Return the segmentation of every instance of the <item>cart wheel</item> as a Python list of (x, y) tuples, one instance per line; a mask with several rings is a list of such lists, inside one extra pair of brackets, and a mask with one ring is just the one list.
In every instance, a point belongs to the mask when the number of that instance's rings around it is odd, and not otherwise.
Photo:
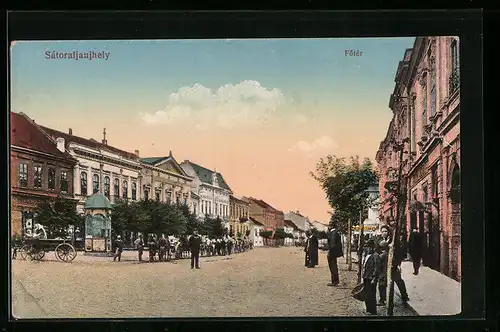
[(75, 259), (76, 255), (77, 257), (77, 252), (75, 248), (71, 245), (67, 243), (61, 243), (56, 247), (55, 252), (57, 258), (62, 261), (66, 262), (70, 262)]
[(45, 255), (45, 251), (42, 250), (36, 251), (31, 250), (33, 251), (28, 252), (28, 256), (29, 256), (31, 260), (35, 261), (39, 261), (43, 259)]
[(27, 252), (29, 249), (27, 245), (25, 245), (21, 247), (18, 251), (18, 253), (20, 257), (22, 260), (26, 260), (27, 256)]

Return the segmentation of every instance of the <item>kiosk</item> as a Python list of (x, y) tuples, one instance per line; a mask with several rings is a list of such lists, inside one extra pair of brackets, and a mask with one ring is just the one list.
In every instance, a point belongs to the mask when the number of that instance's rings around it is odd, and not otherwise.
[(84, 208), (85, 210), (85, 253), (92, 253), (111, 254), (111, 219), (110, 215), (112, 207), (111, 203), (104, 195), (97, 193), (87, 198)]

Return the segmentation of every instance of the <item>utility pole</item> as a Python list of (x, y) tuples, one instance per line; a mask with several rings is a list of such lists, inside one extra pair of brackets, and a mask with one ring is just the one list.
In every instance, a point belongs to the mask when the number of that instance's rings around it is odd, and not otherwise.
[(390, 282), (388, 292), (388, 297), (387, 312), (388, 316), (393, 316), (394, 310), (394, 281), (392, 277), (392, 270), (395, 265), (395, 256), (397, 256), (394, 250), (399, 250), (400, 243), (400, 223), (402, 208), (401, 204), (402, 204), (404, 200), (403, 198), (406, 194), (402, 194), (401, 186), (402, 184), (403, 159), (404, 149), (404, 142), (398, 145), (399, 151), (399, 166), (397, 182), (396, 199), (396, 216), (395, 223), (392, 236), (392, 246), (390, 247), (388, 269), (388, 274)]
[(359, 221), (360, 227), (360, 237), (358, 243), (358, 271), (358, 276), (357, 274), (358, 281), (358, 285), (361, 281), (361, 277), (362, 267), (363, 266), (362, 262), (363, 258), (364, 238), (364, 222), (362, 218), (363, 209), (361, 206), (360, 213), (360, 223)]
[(351, 220), (349, 217), (348, 222), (348, 227), (347, 234), (348, 232), (347, 245), (347, 253), (346, 257), (348, 265), (348, 270), (351, 271), (352, 271), (352, 264), (351, 247), (352, 229)]

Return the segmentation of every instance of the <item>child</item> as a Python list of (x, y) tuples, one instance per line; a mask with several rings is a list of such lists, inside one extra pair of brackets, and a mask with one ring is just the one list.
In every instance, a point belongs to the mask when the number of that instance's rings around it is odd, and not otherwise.
[(363, 277), (364, 290), (365, 294), (365, 302), (367, 314), (372, 315), (377, 315), (376, 296), (377, 282), (378, 282), (380, 270), (380, 259), (378, 253), (375, 252), (375, 242), (372, 240), (368, 240), (365, 245), (366, 255), (364, 260), (362, 277)]

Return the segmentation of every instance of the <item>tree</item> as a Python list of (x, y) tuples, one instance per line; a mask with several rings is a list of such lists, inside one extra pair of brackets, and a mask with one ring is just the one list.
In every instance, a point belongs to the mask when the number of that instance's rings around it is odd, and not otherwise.
[(227, 234), (227, 231), (223, 224), (223, 222), (219, 217), (215, 218), (211, 218), (207, 216), (205, 219), (204, 223), (206, 227), (205, 232), (206, 230), (206, 235), (210, 236), (211, 237), (219, 237), (223, 236)]
[(84, 225), (82, 217), (77, 213), (76, 206), (76, 202), (72, 200), (57, 196), (59, 197), (43, 201), (35, 208), (36, 222), (43, 226), (47, 233), (47, 238), (68, 237), (70, 227), (83, 229), (83, 225)]
[(250, 236), (251, 232), (250, 229), (247, 229), (245, 233), (245, 234), (247, 237)]
[(337, 228), (344, 233), (347, 231), (347, 224), (349, 217), (354, 225), (358, 224), (360, 211), (364, 211), (368, 205), (374, 204), (369, 200), (368, 188), (377, 183), (377, 177), (372, 162), (367, 157), (361, 164), (357, 155), (348, 159), (329, 155), (325, 158), (321, 158), (317, 164), (315, 172), (310, 172), (310, 175), (318, 182), (325, 193), (329, 203), (334, 212), (331, 218), (330, 224), (335, 224)]

